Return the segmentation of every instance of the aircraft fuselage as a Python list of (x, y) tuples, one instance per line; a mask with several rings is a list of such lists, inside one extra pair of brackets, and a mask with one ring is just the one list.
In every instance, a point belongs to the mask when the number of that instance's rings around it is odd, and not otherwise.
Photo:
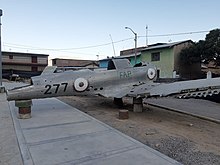
[(23, 87), (13, 89), (7, 92), (8, 100), (24, 100), (36, 98), (42, 98), (63, 96), (90, 95), (105, 95), (107, 90), (112, 88), (116, 88), (120, 83), (123, 86), (128, 86), (135, 83), (145, 83), (150, 80), (148, 77), (148, 70), (149, 66), (143, 66), (141, 67), (131, 67), (122, 69), (118, 69), (99, 71), (98, 70), (92, 71), (88, 69), (81, 70), (75, 71), (67, 71), (59, 73), (43, 74), (39, 76), (33, 77), (32, 80), (33, 84)]

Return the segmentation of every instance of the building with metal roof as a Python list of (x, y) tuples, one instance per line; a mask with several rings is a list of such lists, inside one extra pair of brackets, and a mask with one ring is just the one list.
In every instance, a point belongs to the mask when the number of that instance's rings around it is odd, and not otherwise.
[(48, 64), (48, 56), (50, 55), (44, 54), (27, 53), (15, 52), (9, 52), (3, 51), (2, 54), (2, 59), (3, 73), (3, 77), (5, 78), (9, 78), (12, 74), (16, 74), (20, 76), (21, 77), (29, 77), (39, 75), (44, 69)]
[(193, 44), (193, 41), (189, 40), (177, 42), (169, 43), (162, 43), (157, 45), (153, 45), (146, 48), (141, 51), (141, 61), (146, 62), (150, 62), (154, 64), (157, 68), (157, 74), (159, 78), (174, 78), (179, 77), (189, 79), (194, 79), (200, 77), (201, 73), (201, 64), (200, 62), (195, 64), (189, 65), (184, 64), (179, 55), (182, 49), (186, 48)]
[(91, 68), (98, 68), (98, 61), (88, 60), (71, 59), (66, 59), (54, 58), (56, 59), (52, 59), (52, 64), (53, 66), (64, 67), (76, 67)]

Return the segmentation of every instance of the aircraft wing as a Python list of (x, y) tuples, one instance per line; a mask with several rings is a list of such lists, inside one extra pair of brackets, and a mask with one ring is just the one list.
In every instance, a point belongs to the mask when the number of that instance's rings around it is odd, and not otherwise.
[(102, 91), (97, 94), (105, 97), (110, 97), (121, 98), (125, 96), (129, 93), (131, 89), (131, 85), (119, 85), (119, 86), (115, 88), (109, 87)]
[(148, 97), (157, 97), (155, 96), (163, 97), (171, 95), (176, 95), (180, 98), (197, 97), (205, 97), (209, 95), (219, 94), (220, 92), (220, 78), (210, 78), (206, 79), (201, 79), (197, 80), (183, 81), (171, 83), (163, 83), (145, 84), (138, 86), (131, 91), (126, 95), (130, 96), (143, 97), (143, 96)]
[(151, 82), (147, 83), (130, 85), (124, 86), (120, 86), (120, 85), (116, 88), (110, 88), (105, 90), (101, 93), (98, 94), (101, 95), (105, 97), (112, 97), (121, 98), (125, 96), (134, 97), (165, 97), (171, 95), (176, 95), (180, 98), (199, 97), (205, 97), (209, 95), (219, 94), (220, 92), (220, 78), (210, 78), (206, 79), (203, 79), (186, 81), (182, 81), (170, 83), (155, 83)]

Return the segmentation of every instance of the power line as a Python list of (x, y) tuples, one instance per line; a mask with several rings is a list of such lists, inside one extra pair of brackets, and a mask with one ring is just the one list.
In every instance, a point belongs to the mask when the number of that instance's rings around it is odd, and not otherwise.
[[(96, 55), (98, 54), (86, 53), (77, 52), (67, 51), (55, 50), (51, 49), (41, 48), (31, 47), (33, 46), (27, 47), (13, 46), (14, 45), (18, 45), (16, 44), (12, 44), (6, 45), (8, 44), (3, 43), (3, 46), (6, 47), (14, 48), (26, 50), (35, 50), (40, 51), (44, 50), (49, 51), (54, 51), (66, 53), (71, 53), (72, 55), (72, 53), (76, 54), (89, 55)], [(103, 54), (102, 56), (104, 56)]]
[[(128, 39), (124, 39), (112, 42), (102, 44), (94, 45), (79, 47), (65, 48), (61, 49), (47, 48), (43, 48), (30, 46), (17, 44), (9, 43), (7, 43), (3, 42), (4, 46), (17, 48), (19, 49), (23, 49), (40, 50), (57, 51), (69, 53), (75, 53), (73, 52), (69, 52), (66, 50), (75, 50), (88, 49), (93, 48), (106, 46), (122, 42), (134, 39), (132, 38), (126, 38)], [(166, 34), (150, 35), (146, 36), (149, 37), (163, 37), (170, 36), (187, 35), (203, 33), (206, 33), (210, 31), (191, 31), (193, 32), (189, 32), (173, 33)], [(138, 36), (138, 38), (147, 37), (145, 36)], [(82, 53), (74, 52), (80, 54), (84, 54), (86, 53)], [(91, 53), (90, 55), (92, 55)]]
[[(126, 38), (128, 39), (123, 39), (118, 41), (112, 42), (107, 43), (103, 44), (94, 45), (81, 47), (73, 48), (56, 49), (52, 48), (43, 48), (30, 46), (18, 44), (8, 43), (5, 42), (3, 43), (4, 45), (5, 46), (17, 48), (24, 49), (39, 50), (43, 50), (56, 51), (71, 50), (75, 50), (86, 49), (99, 47), (111, 45), (114, 43), (118, 43), (133, 39), (134, 38)], [(10, 46), (11, 45), (13, 46)]]
[(53, 49), (56, 50), (73, 50), (86, 49), (99, 47), (111, 45), (113, 44), (122, 42), (133, 39), (134, 38), (126, 38), (128, 39), (123, 39), (118, 41), (106, 43), (104, 44), (95, 45), (80, 47), (76, 48), (72, 48), (58, 49)]
[[(147, 37), (163, 37), (170, 36), (185, 35), (189, 35), (193, 34), (206, 33), (210, 31), (192, 31), (194, 32), (189, 32), (175, 33), (166, 34), (152, 35), (148, 35)], [(147, 36), (138, 36), (139, 38), (144, 37), (145, 37)]]

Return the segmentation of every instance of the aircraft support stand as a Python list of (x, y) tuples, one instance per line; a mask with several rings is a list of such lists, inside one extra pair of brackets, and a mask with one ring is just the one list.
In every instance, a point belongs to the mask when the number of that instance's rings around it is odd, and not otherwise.
[(123, 102), (122, 98), (114, 98), (114, 104), (118, 106), (120, 108), (124, 107), (123, 106)]
[(21, 119), (27, 119), (31, 118), (31, 112), (32, 100), (22, 100), (18, 101), (15, 101), (15, 106), (18, 107), (18, 118)]
[(133, 97), (133, 112), (143, 112), (143, 100), (140, 96), (140, 98)]

